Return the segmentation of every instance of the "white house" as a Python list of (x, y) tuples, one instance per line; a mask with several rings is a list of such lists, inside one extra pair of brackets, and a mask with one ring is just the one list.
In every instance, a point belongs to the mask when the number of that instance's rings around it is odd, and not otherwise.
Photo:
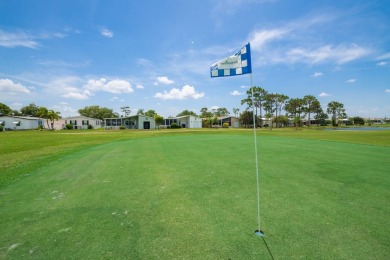
[(183, 128), (202, 128), (202, 119), (199, 117), (191, 115), (187, 115), (183, 116), (177, 117), (178, 121), (178, 125), (182, 127)]
[(8, 130), (27, 130), (36, 129), (39, 127), (44, 126), (44, 119), (35, 117), (14, 116), (0, 116), (0, 125), (4, 126), (3, 127), (3, 130), (7, 131)]
[(102, 120), (98, 119), (81, 116), (73, 116), (75, 117), (70, 117), (58, 119), (58, 122), (56, 119), (53, 123), (53, 129), (58, 130), (60, 130), (65, 129), (67, 124), (71, 124), (73, 129), (88, 129), (89, 124), (94, 129), (98, 128), (102, 128)]
[(155, 118), (153, 117), (142, 115), (133, 115), (135, 116), (116, 118), (104, 118), (104, 125), (105, 129), (118, 129), (122, 126), (123, 126), (128, 129), (155, 129), (156, 125), (155, 122)]

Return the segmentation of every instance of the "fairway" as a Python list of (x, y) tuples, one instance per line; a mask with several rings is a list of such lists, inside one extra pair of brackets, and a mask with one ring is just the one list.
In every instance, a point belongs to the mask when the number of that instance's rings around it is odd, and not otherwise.
[(271, 254), (276, 259), (389, 259), (390, 238), (389, 199), (390, 146), (334, 140), (316, 139), (313, 132), (309, 140), (300, 136), (260, 133), (258, 139), (261, 199), (261, 221), (269, 251), (262, 239), (254, 235), (257, 224), (257, 203), (255, 161), (253, 139), (249, 131), (236, 132), (222, 131), (212, 134), (200, 131), (196, 132), (126, 136), (87, 146), (59, 156), (52, 155), (43, 163), (0, 186), (0, 259), (211, 259), (272, 259)]

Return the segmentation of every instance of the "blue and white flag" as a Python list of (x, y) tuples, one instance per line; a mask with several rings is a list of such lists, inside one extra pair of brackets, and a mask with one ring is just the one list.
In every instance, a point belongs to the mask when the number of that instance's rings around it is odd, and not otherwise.
[(228, 57), (218, 62), (213, 64), (210, 68), (210, 73), (211, 77), (218, 77), (233, 76), (245, 74), (252, 73), (251, 62), (250, 43), (244, 46), (241, 50), (234, 55)]

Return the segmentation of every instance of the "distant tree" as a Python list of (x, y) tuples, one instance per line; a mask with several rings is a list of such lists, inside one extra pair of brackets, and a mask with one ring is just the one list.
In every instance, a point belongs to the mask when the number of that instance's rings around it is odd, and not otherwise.
[(137, 114), (138, 115), (144, 115), (145, 114), (144, 109), (138, 109)]
[(215, 115), (218, 116), (227, 116), (231, 113), (227, 110), (228, 109), (223, 107), (221, 108), (217, 108)]
[(195, 112), (187, 110), (185, 110), (183, 111), (176, 115), (178, 116), (176, 117), (189, 115), (196, 116), (198, 115), (195, 113)]
[(238, 113), (239, 113), (240, 109), (238, 108), (233, 108), (232, 110), (235, 116), (236, 118)]
[(153, 117), (158, 114), (156, 112), (155, 110), (149, 110), (147, 111), (146, 111), (144, 115), (147, 116)]
[(303, 99), (297, 98), (293, 98), (288, 100), (285, 106), (285, 109), (288, 114), (289, 118), (292, 118), (294, 123), (295, 127), (298, 127), (301, 123), (301, 115), (304, 110), (304, 104)]
[(155, 122), (158, 128), (164, 123), (164, 118), (161, 116), (156, 114), (154, 117), (155, 118)]
[(363, 118), (359, 117), (356, 117), (352, 118), (352, 120), (353, 121), (355, 125), (363, 125), (365, 124), (365, 120)]
[(129, 106), (123, 106), (120, 108), (122, 112), (123, 112), (125, 117), (126, 117), (130, 116), (131, 112), (131, 110)]
[(3, 115), (10, 115), (12, 112), (11, 108), (10, 108), (6, 105), (2, 103), (0, 103), (0, 116)]
[(60, 117), (60, 112), (57, 112), (52, 110), (48, 110), (47, 117), (49, 121), (50, 119), (51, 124), (51, 128), (53, 131), (54, 127), (54, 121), (57, 120), (57, 122)]
[(81, 116), (82, 116), (98, 119), (104, 120), (102, 119), (106, 118), (112, 118), (120, 116), (116, 113), (114, 113), (112, 109), (107, 108), (98, 106), (99, 105), (94, 105), (92, 106), (87, 106), (82, 109), (79, 109), (78, 111)]
[(303, 97), (304, 111), (304, 112), (308, 114), (308, 126), (310, 126), (311, 116), (311, 114), (316, 112), (318, 109), (319, 101), (314, 96), (310, 95), (307, 95)]
[(20, 111), (16, 110), (12, 110), (12, 112), (10, 114), (14, 116), (22, 116), (22, 113)]
[(268, 92), (262, 88), (254, 86), (248, 90), (247, 91), (247, 98), (241, 100), (241, 105), (246, 104), (247, 104), (247, 110), (251, 108), (254, 108), (256, 119), (258, 115), (258, 111), (259, 109), (260, 117), (260, 127), (262, 127), (262, 125), (261, 121), (263, 116), (262, 117), (263, 106), (267, 96)]
[(283, 107), (284, 109), (285, 104), (289, 98), (287, 95), (281, 94), (276, 94), (275, 111), (275, 115), (276, 125), (278, 128), (278, 125), (284, 124), (284, 118), (279, 118), (281, 115)]
[(315, 117), (314, 117), (316, 120), (318, 125), (322, 125), (323, 126), (327, 125), (326, 120), (329, 118), (328, 114), (325, 113), (322, 109), (321, 107), (320, 110), (317, 111)]
[(200, 111), (201, 113), (200, 117), (203, 118), (211, 118), (213, 115), (213, 113), (209, 111), (208, 110), (205, 106), (203, 109), (202, 107)]
[(252, 123), (253, 125), (253, 111), (249, 111), (247, 110), (242, 113), (241, 113), (240, 117), (240, 121), (241, 125), (245, 125), (245, 127), (249, 127)]
[(335, 101), (331, 101), (333, 102), (328, 103), (327, 109), (327, 113), (331, 115), (332, 117), (332, 124), (333, 126), (337, 126), (338, 120), (340, 118), (345, 118), (346, 116), (344, 106), (342, 103)]
[(40, 111), (40, 107), (34, 104), (35, 103), (30, 103), (30, 104), (21, 108), (20, 111), (23, 116), (27, 116), (38, 117)]

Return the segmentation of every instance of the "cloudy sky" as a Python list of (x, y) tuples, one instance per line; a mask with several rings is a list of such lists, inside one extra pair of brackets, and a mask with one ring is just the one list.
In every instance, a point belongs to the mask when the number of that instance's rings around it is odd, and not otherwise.
[(317, 96), (324, 108), (331, 100), (343, 103), (349, 116), (377, 117), (390, 117), (390, 1), (340, 0), (336, 1), (280, 0), (199, 0), (195, 1), (177, 0), (120, 0), (114, 1), (82, 0), (33, 1), (21, 0), (17, 1), (0, 1), (0, 101), (13, 109), (18, 109), (31, 103), (61, 112), (62, 117), (78, 115), (78, 109), (92, 105), (111, 108), (120, 114), (120, 106), (129, 106), (135, 113), (137, 109), (154, 109), (160, 116), (173, 116), (186, 109), (199, 113), (201, 108), (226, 107), (232, 114), (232, 108), (246, 109), (239, 104), (250, 84), (250, 75), (220, 78), (210, 78), (210, 65), (234, 53), (250, 41), (252, 50), (253, 84), (274, 93), (286, 94), (291, 98), (301, 98), (305, 95)]

